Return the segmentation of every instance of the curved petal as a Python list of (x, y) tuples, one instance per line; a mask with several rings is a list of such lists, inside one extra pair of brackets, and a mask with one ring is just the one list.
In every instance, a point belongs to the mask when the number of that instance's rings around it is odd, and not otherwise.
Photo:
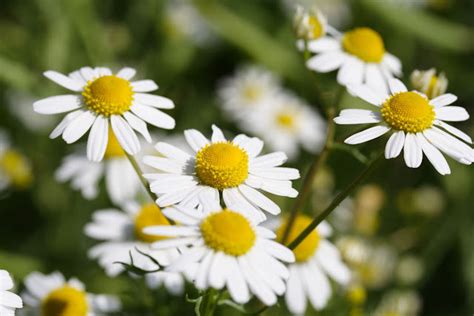
[(100, 114), (96, 119), (93, 125), (89, 134), (87, 145), (87, 155), (88, 159), (92, 161), (97, 162), (101, 161), (104, 156), (106, 149), (108, 141), (108, 119), (102, 116)]
[(90, 111), (84, 111), (78, 116), (73, 119), (63, 132), (62, 137), (68, 144), (72, 143), (76, 141), (84, 135), (90, 128), (96, 119), (96, 115)]
[(391, 129), (387, 126), (383, 125), (378, 125), (373, 127), (372, 127), (365, 130), (357, 133), (347, 138), (344, 142), (348, 144), (358, 144), (366, 142), (372, 140), (381, 136), (388, 132)]
[(47, 71), (43, 73), (45, 77), (46, 77), (52, 81), (70, 90), (75, 91), (81, 91), (83, 88), (83, 84), (79, 81), (73, 79), (67, 76), (55, 71)]
[(116, 115), (112, 115), (110, 119), (111, 119), (111, 123), (112, 129), (118, 141), (124, 150), (129, 154), (133, 155), (139, 152), (140, 148), (140, 144), (136, 134), (127, 122), (120, 116)]
[(416, 135), (411, 133), (407, 133), (405, 138), (404, 151), (404, 158), (406, 165), (410, 168), (417, 168), (421, 165), (423, 157), (422, 147)]
[(405, 140), (405, 134), (403, 131), (399, 131), (392, 134), (387, 143), (385, 149), (385, 158), (388, 159), (394, 158), (398, 157), (402, 150), (404, 146)]

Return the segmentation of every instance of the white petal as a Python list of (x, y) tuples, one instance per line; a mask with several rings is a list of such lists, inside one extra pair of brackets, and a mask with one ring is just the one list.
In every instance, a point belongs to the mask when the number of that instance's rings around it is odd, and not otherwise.
[(459, 162), (470, 165), (474, 160), (474, 156), (473, 149), (449, 134), (439, 129), (432, 127), (433, 128), (424, 131), (423, 133), (430, 142), (440, 150)]
[(221, 129), (215, 125), (212, 125), (212, 129), (213, 131), (212, 135), (211, 140), (213, 143), (216, 142), (225, 142), (226, 140), (226, 139)]
[(379, 65), (375, 64), (367, 64), (366, 67), (366, 84), (370, 87), (379, 91), (382, 93), (386, 93), (388, 92), (388, 88), (386, 80), (383, 75)]
[(103, 159), (106, 149), (108, 141), (108, 131), (109, 127), (107, 118), (106, 118), (101, 115), (99, 115), (96, 119), (93, 125), (89, 134), (87, 145), (87, 155), (88, 159), (95, 162), (99, 162)]
[(450, 168), (446, 160), (439, 150), (432, 145), (428, 142), (423, 134), (420, 133), (416, 134), (423, 151), (428, 159), (437, 171), (442, 175), (446, 175), (451, 173)]
[(452, 94), (443, 94), (429, 101), (435, 107), (441, 107), (452, 104), (453, 103), (457, 100), (457, 96), (456, 96)]
[(295, 258), (293, 253), (290, 249), (283, 245), (277, 242), (270, 240), (264, 239), (262, 239), (258, 241), (266, 251), (266, 252), (270, 254), (274, 257), (282, 261), (286, 262), (291, 263), (295, 261)]
[(162, 210), (163, 213), (166, 217), (183, 224), (188, 225), (193, 225), (197, 223), (200, 219), (199, 216), (195, 215), (190, 212), (183, 212), (173, 207), (168, 207)]
[(46, 71), (45, 73), (44, 71), (44, 76), (56, 83), (70, 90), (75, 91), (80, 91), (83, 89), (83, 85), (78, 81), (74, 80), (67, 76), (55, 71)]
[(162, 96), (149, 94), (141, 93), (134, 93), (134, 98), (138, 103), (162, 109), (171, 109), (175, 107), (174, 102), (170, 99)]
[(350, 271), (346, 265), (341, 261), (340, 257), (327, 256), (321, 255), (321, 252), (316, 252), (316, 257), (318, 262), (329, 276), (338, 283), (346, 285), (350, 281), (351, 275)]
[(306, 296), (304, 292), (303, 284), (299, 274), (296, 270), (299, 267), (296, 265), (290, 265), (289, 270), (290, 268), (290, 277), (287, 284), (287, 290), (285, 296), (285, 301), (288, 308), (290, 312), (294, 314), (301, 315), (306, 311), (307, 301)]
[(149, 92), (154, 91), (158, 89), (158, 85), (152, 80), (139, 80), (141, 81), (137, 81), (131, 82), (131, 85), (134, 92)]
[(201, 133), (198, 131), (194, 129), (190, 129), (184, 131), (185, 138), (187, 142), (193, 150), (197, 153), (200, 149), (208, 144), (209, 144), (209, 140)]
[(470, 144), (472, 144), (472, 140), (470, 136), (458, 129), (444, 122), (440, 121), (435, 121), (435, 125), (437, 125), (441, 127), (450, 133), (456, 136), (461, 139)]
[(82, 105), (80, 98), (76, 95), (60, 95), (58, 96), (54, 96), (39, 100), (33, 103), (33, 108), (35, 112), (42, 114), (56, 114), (66, 112), (80, 108)]
[(140, 118), (148, 123), (160, 128), (167, 129), (173, 129), (175, 126), (175, 120), (169, 115), (164, 113), (159, 110), (142, 104), (134, 103), (131, 108), (131, 111), (136, 114)]
[(305, 293), (306, 292), (309, 298), (311, 303), (315, 309), (320, 310), (325, 307), (330, 297), (331, 293), (331, 289), (330, 284), (327, 278), (320, 270), (315, 264), (310, 262), (310, 263), (305, 265), (301, 265), (300, 271), (300, 275), (302, 282), (306, 289)]
[(310, 69), (314, 70), (318, 72), (323, 72), (323, 73), (332, 71), (340, 67), (346, 58), (345, 54), (339, 51), (332, 51), (330, 52), (326, 52), (312, 57), (306, 62), (306, 66)]
[(160, 142), (159, 142), (155, 145), (155, 149), (161, 154), (166, 157), (171, 159), (181, 161), (179, 162), (185, 163), (190, 159), (192, 158), (189, 154), (174, 146), (166, 143)]
[(132, 68), (126, 67), (124, 68), (123, 68), (115, 75), (117, 76), (124, 79), (128, 80), (134, 77), (136, 73), (136, 70)]
[(362, 84), (364, 75), (365, 64), (359, 59), (351, 56), (346, 59), (339, 70), (337, 75), (337, 79), (338, 83), (342, 85), (355, 84)]
[(389, 69), (392, 73), (398, 76), (401, 75), (402, 69), (402, 65), (400, 60), (395, 56), (389, 53), (385, 53), (384, 57), (383, 62)]
[(287, 155), (283, 152), (276, 152), (268, 154), (257, 157), (251, 161), (251, 166), (254, 167), (271, 167), (278, 166), (282, 164), (287, 161)]
[(156, 242), (152, 243), (151, 247), (154, 249), (158, 250), (181, 247), (194, 244), (194, 243), (198, 240), (197, 237), (184, 237), (182, 238), (173, 238), (160, 240)]
[(280, 207), (275, 203), (264, 195), (258, 191), (244, 184), (239, 186), (239, 189), (242, 194), (250, 201), (259, 207), (268, 212), (271, 214), (276, 215), (280, 213)]
[(336, 50), (340, 49), (340, 44), (336, 39), (329, 37), (323, 37), (316, 40), (309, 41), (308, 44), (308, 50), (311, 52), (316, 53), (320, 53), (328, 51)]
[(49, 136), (50, 139), (53, 139), (61, 135), (69, 124), (84, 111), (80, 110), (78, 110), (67, 114), (51, 133)]
[(395, 78), (391, 78), (389, 81), (389, 83), (390, 91), (392, 95), (402, 92), (406, 92), (408, 91), (406, 87), (400, 80)]
[(23, 304), (22, 299), (18, 295), (8, 291), (0, 291), (0, 307), (2, 306), (14, 308), (22, 308)]
[(96, 115), (90, 111), (85, 111), (71, 121), (71, 123), (67, 126), (62, 135), (62, 137), (68, 144), (72, 143), (76, 141), (84, 135), (90, 128), (96, 119)]
[(179, 236), (186, 237), (200, 236), (200, 233), (197, 228), (193, 227), (179, 226), (151, 226), (143, 228), (143, 233), (150, 235), (160, 236), (181, 237)]
[(369, 141), (373, 139), (377, 138), (383, 135), (390, 130), (390, 128), (386, 126), (382, 125), (378, 125), (357, 133), (351, 136), (344, 141), (345, 143), (350, 144), (358, 144)]
[(402, 150), (404, 145), (405, 139), (405, 134), (403, 131), (399, 131), (392, 134), (387, 143), (385, 149), (385, 158), (388, 159), (394, 158), (398, 157)]
[(178, 161), (173, 160), (166, 158), (154, 156), (145, 156), (143, 159), (143, 163), (154, 168), (162, 171), (176, 174), (180, 174), (183, 172), (183, 168), (184, 168), (183, 164)]
[(108, 68), (104, 67), (96, 67), (95, 70), (99, 77), (100, 76), (107, 76), (112, 75), (112, 71)]
[(242, 256), (237, 259), (241, 268), (243, 275), (247, 282), (250, 289), (263, 304), (267, 306), (270, 306), (275, 304), (277, 300), (275, 293), (265, 284), (259, 274), (254, 268), (255, 264), (252, 267), (250, 259), (248, 256)]
[(83, 67), (79, 70), (83, 78), (87, 81), (89, 81), (95, 79), (97, 76), (96, 72), (90, 67)]
[(131, 127), (142, 135), (148, 143), (151, 143), (152, 139), (148, 130), (146, 123), (141, 119), (134, 115), (130, 112), (126, 111), (128, 112), (123, 113), (123, 115), (126, 120)]
[(407, 166), (411, 168), (417, 168), (421, 165), (423, 156), (421, 144), (420, 144), (416, 135), (411, 133), (407, 133), (405, 138), (404, 151), (404, 158)]
[(137, 136), (128, 123), (120, 116), (116, 115), (111, 115), (111, 123), (112, 129), (117, 139), (121, 146), (125, 151), (131, 155), (138, 153), (140, 149), (140, 144)]
[(455, 106), (449, 106), (445, 107), (435, 108), (436, 119), (442, 120), (445, 121), (463, 121), (469, 119), (469, 115), (467, 111), (463, 107)]
[(366, 85), (362, 85), (350, 84), (352, 85), (348, 85), (348, 92), (353, 95), (358, 97), (369, 103), (374, 105), (379, 106), (383, 103), (388, 96), (386, 93), (381, 93), (378, 91), (371, 88)]
[(200, 262), (195, 281), (194, 283), (197, 289), (201, 290), (205, 290), (208, 286), (208, 275), (212, 273), (210, 270), (211, 265), (213, 261), (214, 253), (213, 251), (209, 251), (204, 257), (202, 261)]
[(210, 268), (211, 273), (209, 275), (209, 283), (213, 288), (218, 289), (222, 289), (225, 284), (227, 276), (227, 256), (221, 252), (217, 252), (214, 256), (213, 261)]
[(364, 124), (377, 123), (381, 122), (380, 114), (369, 110), (350, 109), (348, 110), (342, 110), (338, 117), (334, 118), (334, 122), (341, 125)]
[(248, 287), (243, 276), (240, 268), (236, 258), (230, 256), (228, 262), (228, 267), (229, 271), (227, 275), (227, 281), (226, 279), (227, 288), (233, 300), (237, 303), (241, 304), (245, 304), (250, 298)]

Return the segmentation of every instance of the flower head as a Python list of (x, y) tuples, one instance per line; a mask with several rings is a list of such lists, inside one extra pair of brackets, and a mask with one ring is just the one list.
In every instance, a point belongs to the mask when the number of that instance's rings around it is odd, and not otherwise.
[(145, 122), (160, 128), (171, 129), (175, 126), (174, 119), (159, 109), (172, 109), (175, 105), (170, 99), (146, 93), (159, 88), (152, 80), (129, 81), (135, 74), (135, 70), (130, 68), (123, 68), (117, 74), (113, 74), (110, 69), (101, 67), (93, 68), (85, 67), (71, 73), (67, 76), (54, 71), (48, 71), (44, 73), (47, 78), (68, 89), (78, 93), (51, 97), (36, 101), (33, 105), (35, 111), (42, 114), (53, 114), (69, 112), (51, 134), (50, 138), (55, 138), (61, 135), (67, 143), (74, 143), (90, 130), (87, 145), (87, 156), (90, 161), (101, 161), (106, 152), (109, 126), (117, 138), (119, 144), (128, 154), (136, 154), (140, 149), (140, 144), (135, 131), (139, 132), (150, 143), (151, 139)]
[(0, 315), (15, 315), (15, 309), (22, 308), (23, 304), (22, 299), (18, 295), (9, 291), (14, 287), (13, 281), (9, 273), (5, 270), (0, 270)]
[(327, 22), (324, 16), (315, 8), (310, 9), (312, 10), (307, 11), (301, 6), (297, 6), (295, 15), (294, 20), (294, 27), (297, 37), (307, 40), (314, 40), (321, 37), (325, 35), (327, 26)]
[(276, 303), (278, 295), (282, 295), (285, 291), (285, 281), (288, 277), (288, 271), (282, 262), (294, 262), (294, 256), (292, 252), (282, 245), (272, 240), (275, 236), (271, 231), (259, 226), (260, 218), (256, 217), (253, 210), (241, 205), (228, 205), (223, 209), (212, 194), (200, 194), (202, 208), (198, 210), (183, 206), (177, 206), (163, 210), (166, 216), (180, 222), (183, 226), (158, 226), (145, 228), (144, 232), (152, 235), (167, 236), (171, 238), (155, 242), (152, 246), (157, 249), (163, 249), (180, 247), (181, 255), (165, 269), (169, 271), (183, 273), (189, 281), (193, 281), (198, 289), (203, 290), (211, 287), (217, 289), (227, 288), (232, 299), (239, 304), (249, 302), (252, 293), (266, 305), (272, 305)]
[(145, 156), (143, 163), (160, 171), (144, 175), (151, 180), (151, 190), (158, 195), (157, 204), (164, 207), (178, 203), (196, 207), (199, 203), (198, 196), (200, 192), (209, 192), (216, 197), (221, 191), (226, 204), (239, 203), (254, 209), (260, 218), (266, 218), (261, 210), (277, 215), (280, 211), (279, 206), (264, 195), (259, 190), (282, 196), (294, 197), (298, 194), (292, 187), (291, 180), (299, 178), (298, 170), (291, 168), (278, 167), (286, 161), (286, 154), (279, 152), (259, 156), (264, 144), (260, 139), (248, 137), (242, 134), (237, 136), (231, 141), (227, 140), (219, 128), (213, 125), (213, 133), (210, 141), (197, 130), (186, 130), (184, 134), (191, 149), (192, 155), (167, 143), (157, 143), (156, 148), (162, 157)]
[(387, 159), (398, 157), (403, 148), (406, 165), (411, 168), (418, 168), (421, 164), (424, 154), (440, 174), (445, 175), (450, 173), (449, 166), (441, 151), (461, 163), (469, 165), (474, 161), (474, 151), (471, 146), (472, 140), (468, 135), (445, 122), (465, 121), (470, 117), (464, 108), (450, 105), (458, 99), (453, 94), (445, 94), (432, 99), (417, 91), (408, 91), (404, 84), (396, 78), (389, 81), (391, 94), (375, 90), (363, 85), (351, 85), (348, 90), (353, 94), (376, 106), (375, 111), (356, 109), (343, 110), (335, 120), (336, 124), (368, 124), (373, 123), (377, 125), (351, 136), (344, 141), (348, 144), (359, 144), (376, 138), (388, 132), (392, 133), (385, 148), (385, 155)]
[(0, 191), (1, 191), (9, 187), (16, 189), (25, 189), (33, 182), (33, 175), (30, 161), (20, 152), (11, 146), (7, 137), (1, 130), (0, 132)]
[(25, 278), (25, 291), (22, 296), (26, 304), (35, 314), (39, 314), (43, 316), (97, 316), (109, 312), (115, 312), (119, 310), (121, 305), (119, 300), (116, 297), (107, 295), (95, 295), (86, 292), (83, 284), (78, 280), (74, 278), (67, 281), (61, 273), (55, 272), (49, 275), (45, 275), (38, 272), (33, 272)]
[(436, 69), (432, 68), (425, 71), (417, 70), (413, 71), (410, 77), (411, 82), (415, 90), (417, 90), (425, 94), (428, 98), (432, 99), (439, 96), (443, 94), (447, 91), (448, 84), (448, 80), (443, 72), (437, 74)]

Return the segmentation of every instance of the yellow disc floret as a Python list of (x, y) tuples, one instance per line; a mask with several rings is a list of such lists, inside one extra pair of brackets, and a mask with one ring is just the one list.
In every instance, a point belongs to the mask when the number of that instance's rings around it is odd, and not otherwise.
[(354, 29), (345, 33), (342, 40), (342, 44), (345, 51), (351, 54), (356, 56), (366, 62), (379, 63), (382, 59), (385, 53), (385, 49), (383, 40), (379, 33), (369, 28), (364, 27)]
[(394, 129), (404, 131), (410, 133), (417, 133), (431, 127), (435, 118), (435, 113), (433, 107), (429, 104), (429, 100), (420, 94), (415, 92), (403, 92), (392, 96), (384, 102), (380, 111), (385, 122)]
[(307, 22), (308, 39), (317, 39), (322, 36), (324, 31), (323, 26), (316, 15), (309, 15)]
[[(304, 262), (311, 258), (314, 254), (319, 245), (320, 237), (317, 230), (313, 230), (293, 251), (297, 262)], [(312, 222), (311, 218), (305, 215), (299, 215), (295, 220), (286, 240), (286, 244), (288, 244), (294, 240), (295, 240), (298, 235)], [(284, 234), (287, 228), (288, 221), (287, 220), (281, 225), (277, 231), (277, 240), (282, 241)]]
[(217, 251), (221, 251), (229, 255), (238, 256), (246, 254), (253, 246), (256, 239), (256, 235), (248, 220), (243, 215), (225, 208), (223, 211), (209, 215), (200, 225), (200, 229), (204, 240), (207, 246)]
[(252, 85), (247, 85), (249, 86), (244, 87), (242, 91), (243, 95), (246, 100), (250, 102), (254, 102), (258, 100), (261, 96), (262, 94), (262, 90), (260, 87), (256, 87)]
[(295, 123), (294, 116), (290, 114), (281, 112), (277, 115), (276, 120), (278, 125), (286, 129), (293, 129), (295, 125)]
[(150, 243), (168, 238), (164, 236), (149, 235), (144, 233), (143, 230), (145, 227), (152, 226), (157, 226), (170, 225), (170, 223), (167, 219), (162, 213), (159, 207), (154, 203), (152, 203), (143, 205), (141, 209), (135, 218), (134, 228), (135, 236), (137, 239), (143, 242)]
[(108, 139), (108, 141), (105, 153), (105, 158), (108, 159), (122, 157), (126, 156), (125, 155), (125, 153), (112, 130), (112, 129), (109, 128)]
[(24, 156), (15, 150), (9, 149), (0, 154), (0, 172), (6, 175), (10, 183), (15, 187), (19, 189), (23, 189), (29, 186), (33, 180), (33, 176), (30, 165)]
[(41, 305), (41, 316), (86, 316), (88, 313), (88, 307), (86, 293), (78, 289), (69, 286), (65, 286), (51, 292), (43, 301)]
[(124, 112), (128, 111), (132, 104), (133, 96), (133, 91), (129, 81), (126, 80), (113, 75), (109, 75), (107, 76), (103, 76), (88, 82), (82, 94), (85, 102), (88, 108), (98, 114), (106, 116), (123, 114)]
[(238, 146), (230, 142), (219, 142), (217, 143), (209, 144), (204, 147), (197, 153), (196, 158), (195, 170), (200, 182), (204, 184), (220, 190), (238, 186), (246, 180), (248, 175), (248, 156), (246, 152)]

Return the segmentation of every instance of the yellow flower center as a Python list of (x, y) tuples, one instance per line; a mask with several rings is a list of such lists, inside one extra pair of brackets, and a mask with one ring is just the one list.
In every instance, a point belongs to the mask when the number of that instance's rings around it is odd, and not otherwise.
[(86, 316), (88, 313), (88, 307), (86, 293), (82, 291), (69, 286), (65, 286), (51, 292), (43, 301), (41, 307), (41, 316)]
[(89, 109), (98, 114), (106, 116), (123, 114), (124, 112), (128, 111), (132, 104), (133, 96), (132, 88), (129, 81), (126, 80), (113, 75), (109, 75), (100, 77), (92, 81), (89, 81), (82, 94), (85, 102)]
[(252, 86), (248, 86), (243, 89), (243, 94), (245, 99), (251, 102), (253, 102), (257, 101), (260, 97), (262, 93), (261, 89), (258, 87)]
[(435, 94), (436, 92), (438, 80), (438, 76), (434, 75), (431, 78), (425, 93), (428, 97), (433, 98), (437, 96)]
[(292, 129), (295, 125), (295, 121), (293, 115), (291, 115), (287, 113), (279, 113), (276, 118), (277, 124), (281, 127), (288, 129)]
[(23, 155), (16, 151), (11, 149), (7, 149), (0, 157), (0, 171), (6, 175), (13, 186), (21, 189), (27, 187), (31, 184), (33, 178), (30, 166), (28, 162)]
[(170, 223), (166, 217), (162, 213), (159, 207), (155, 203), (151, 203), (143, 206), (138, 214), (135, 218), (135, 223), (134, 229), (135, 237), (139, 240), (143, 242), (150, 243), (168, 238), (169, 237), (161, 236), (150, 235), (143, 233), (143, 228), (150, 226), (157, 226), (170, 225)]
[(323, 27), (319, 20), (316, 16), (312, 15), (310, 15), (308, 19), (308, 39), (316, 39), (322, 36), (323, 34)]
[(109, 136), (105, 154), (105, 158), (108, 159), (120, 157), (124, 157), (125, 153), (123, 149), (117, 139), (111, 128), (109, 128), (109, 132), (108, 134)]
[(236, 145), (230, 142), (220, 142), (218, 143), (208, 144), (197, 153), (196, 158), (195, 170), (198, 178), (204, 184), (220, 190), (238, 186), (246, 180), (248, 175), (248, 156), (246, 152)]
[(357, 28), (347, 32), (344, 35), (342, 41), (343, 48), (349, 53), (356, 56), (366, 62), (373, 62), (377, 63), (381, 61), (385, 53), (385, 49), (383, 40), (379, 33), (369, 28), (364, 27), (362, 28)]
[(403, 92), (392, 96), (384, 102), (381, 109), (381, 113), (383, 118), (386, 123), (396, 130), (400, 130), (411, 133), (415, 133), (420, 132), (432, 126), (432, 124), (435, 118), (435, 113), (433, 107), (429, 104), (429, 100), (423, 96), (415, 92)]
[[(319, 245), (320, 237), (317, 231), (313, 230), (293, 251), (297, 262), (304, 262), (311, 258), (314, 254)], [(305, 215), (299, 215), (295, 220), (286, 240), (286, 244), (288, 244), (294, 240), (295, 240), (298, 235), (312, 222), (311, 218)], [(288, 220), (285, 220), (282, 225), (278, 228), (277, 233), (277, 240), (281, 242), (284, 234), (287, 228)]]
[(200, 225), (200, 229), (204, 240), (207, 246), (217, 251), (221, 251), (229, 255), (238, 256), (246, 254), (253, 246), (256, 239), (256, 235), (248, 220), (245, 217), (238, 213), (225, 208), (223, 211), (209, 215)]

